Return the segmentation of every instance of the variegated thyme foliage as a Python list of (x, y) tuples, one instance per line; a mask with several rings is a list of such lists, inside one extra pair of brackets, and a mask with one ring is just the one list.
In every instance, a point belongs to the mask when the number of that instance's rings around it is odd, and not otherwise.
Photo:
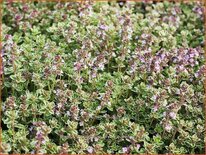
[(204, 153), (204, 91), (203, 83), (204, 77), (204, 39), (203, 6), (199, 3), (170, 3), (138, 2), (118, 3), (114, 2), (56, 3), (17, 3), (9, 1), (3, 3), (3, 20), (2, 29), (3, 47), (2, 52), (4, 70), (0, 72), (3, 76), (2, 113), (2, 134), (3, 142), (1, 147), (4, 153), (47, 153), (51, 154), (60, 153), (180, 153)]

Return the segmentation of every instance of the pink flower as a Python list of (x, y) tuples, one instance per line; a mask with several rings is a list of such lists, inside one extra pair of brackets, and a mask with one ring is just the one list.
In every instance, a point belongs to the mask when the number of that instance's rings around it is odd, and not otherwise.
[(192, 53), (188, 55), (192, 58), (195, 57), (195, 53)]
[(195, 6), (193, 9), (194, 12), (200, 15), (202, 15), (204, 11), (204, 8), (200, 6)]
[(169, 115), (172, 119), (176, 119), (176, 113), (174, 112), (170, 112)]
[(180, 71), (183, 71), (184, 70), (184, 66), (182, 65), (180, 65), (179, 68)]
[(100, 25), (100, 27), (99, 28), (103, 30), (107, 30), (108, 28), (108, 27), (104, 25)]
[(127, 153), (129, 150), (129, 148), (127, 147), (123, 147), (122, 149), (123, 153)]
[(27, 10), (28, 12), (29, 7), (26, 5), (24, 5), (22, 9), (22, 10), (26, 12)]
[(137, 144), (136, 147), (137, 150), (139, 150), (140, 146), (140, 144)]
[(155, 105), (153, 109), (155, 113), (158, 109), (160, 107), (157, 105)]
[(140, 36), (144, 39), (147, 39), (145, 38), (149, 37), (149, 35), (145, 33), (144, 33)]
[(171, 132), (169, 131), (173, 128), (172, 127), (170, 124), (166, 124), (165, 129), (166, 131)]
[(154, 101), (156, 101), (158, 97), (156, 96), (158, 95), (153, 95), (153, 97), (151, 99)]
[(92, 74), (92, 78), (96, 78), (97, 76), (96, 72), (92, 72), (91, 76)]
[(22, 16), (21, 15), (17, 15), (16, 14), (15, 19), (17, 22), (21, 20), (22, 18)]
[(95, 137), (94, 140), (96, 142), (100, 139), (97, 137)]
[(121, 26), (124, 22), (125, 21), (124, 18), (120, 18), (119, 24), (120, 22)]
[(89, 153), (93, 153), (93, 147), (89, 146), (87, 150)]
[(100, 63), (98, 67), (99, 67), (100, 70), (104, 70), (104, 64), (102, 63)]
[(156, 62), (155, 64), (155, 68), (154, 66), (156, 72), (160, 72), (161, 69), (159, 64)]
[(76, 71), (80, 71), (83, 65), (82, 63), (76, 62), (74, 64), (74, 70)]

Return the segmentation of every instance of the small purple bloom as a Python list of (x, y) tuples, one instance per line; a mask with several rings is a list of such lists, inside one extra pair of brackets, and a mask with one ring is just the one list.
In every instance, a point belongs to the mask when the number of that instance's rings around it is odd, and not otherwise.
[(176, 113), (174, 112), (170, 112), (169, 115), (172, 119), (176, 119)]
[(190, 55), (189, 53), (190, 58), (191, 58), (195, 57), (195, 53), (191, 53)]
[(160, 107), (157, 105), (155, 105), (153, 109), (155, 113), (158, 109)]
[(138, 151), (141, 145), (139, 144), (138, 145), (137, 143), (136, 148)]
[(15, 18), (15, 19), (18, 23), (20, 21), (22, 17), (20, 15), (16, 15)]
[(170, 132), (172, 128), (173, 127), (169, 124), (166, 124), (165, 129), (166, 131)]
[(89, 153), (93, 153), (93, 147), (89, 146), (87, 150)]
[(37, 130), (36, 138), (37, 140), (42, 141), (44, 140), (42, 132), (38, 131)]
[(29, 8), (28, 5), (24, 5), (22, 9), (22, 10), (26, 12), (26, 10), (27, 12)]
[(119, 5), (122, 6), (125, 4), (122, 2), (120, 2)]
[(104, 25), (100, 25), (100, 27), (99, 28), (103, 30), (108, 30), (108, 27)]
[(83, 64), (79, 62), (75, 62), (74, 65), (74, 70), (76, 71), (80, 71), (82, 69), (83, 65)]
[(128, 153), (129, 149), (129, 147), (123, 147), (122, 150), (123, 153)]
[(184, 70), (184, 66), (182, 65), (180, 65), (179, 68), (180, 71), (183, 71)]
[(204, 11), (204, 8), (200, 6), (195, 6), (193, 9), (194, 12), (200, 15), (202, 15)]
[(120, 22), (121, 26), (125, 21), (124, 18), (121, 18), (119, 22)]

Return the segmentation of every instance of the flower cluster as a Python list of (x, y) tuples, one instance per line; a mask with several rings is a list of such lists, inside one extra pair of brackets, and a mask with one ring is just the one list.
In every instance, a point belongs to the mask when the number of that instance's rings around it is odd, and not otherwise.
[(3, 1), (2, 31), (2, 47), (0, 56), (4, 63), (0, 68), (0, 74), (2, 82), (2, 134), (1, 153), (66, 154), (94, 154), (144, 153), (153, 154), (157, 153), (190, 154), (204, 153), (205, 114), (204, 109), (204, 90), (203, 83), (206, 71), (204, 53), (204, 25), (203, 21), (204, 9), (203, 5), (198, 2), (177, 3), (165, 2), (95, 2), (88, 0), (81, 2), (54, 2), (48, 3), (35, 2), (21, 3), (10, 1)]

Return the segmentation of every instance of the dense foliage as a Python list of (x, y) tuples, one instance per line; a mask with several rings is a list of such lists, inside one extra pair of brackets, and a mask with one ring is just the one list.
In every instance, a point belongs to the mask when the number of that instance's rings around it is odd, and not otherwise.
[(204, 125), (205, 121), (204, 112), (204, 89), (203, 85), (204, 75), (204, 37), (203, 6), (199, 3), (175, 3), (165, 2), (161, 3), (145, 2), (138, 2), (118, 3), (114, 2), (56, 3), (15, 3), (10, 1), (3, 4), (3, 21), (2, 25), (3, 35), (3, 46), (2, 53), (4, 69), (1, 73), (3, 73), (2, 108), (2, 134), (3, 142), (1, 147), (5, 153), (130, 153), (204, 153)]

